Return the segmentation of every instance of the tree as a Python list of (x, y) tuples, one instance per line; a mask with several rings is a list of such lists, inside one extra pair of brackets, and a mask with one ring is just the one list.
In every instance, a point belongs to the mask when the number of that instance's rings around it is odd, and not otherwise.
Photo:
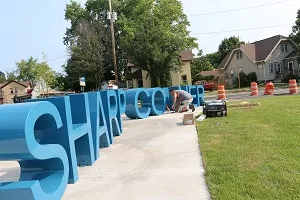
[(215, 52), (213, 53), (207, 54), (205, 55), (206, 57), (214, 68), (217, 68), (221, 61), (221, 60), (220, 56), (221, 57), (219, 52)]
[(193, 81), (194, 82), (197, 75), (202, 71), (206, 71), (213, 70), (214, 68), (212, 64), (211, 65), (209, 58), (205, 54), (203, 57), (202, 52), (201, 50), (198, 54), (199, 55), (195, 58), (194, 59), (191, 64), (191, 73)]
[[(92, 89), (99, 88), (102, 80), (110, 80), (114, 78), (114, 71), (112, 50), (111, 35), (109, 24), (109, 20), (107, 20), (107, 16), (108, 4), (107, 0), (88, 0), (84, 7), (74, 1), (72, 1), (66, 6), (65, 19), (71, 23), (70, 28), (67, 28), (64, 39), (64, 43), (68, 48), (71, 56), (65, 67), (66, 77), (64, 77), (70, 81), (68, 87), (75, 89), (79, 89), (78, 78), (85, 75), (88, 89)], [(116, 44), (117, 62), (119, 78), (125, 69), (127, 64), (127, 57), (123, 50), (120, 47), (120, 36), (119, 38), (120, 29), (117, 22), (115, 25), (115, 34)], [(114, 9), (121, 13), (122, 11), (121, 3), (118, 1), (113, 1), (114, 5)]]
[(94, 19), (89, 20), (91, 21), (83, 20), (82, 19), (81, 24), (76, 31), (78, 36), (76, 44), (69, 47), (70, 52), (71, 56), (65, 69), (67, 74), (77, 78), (77, 85), (79, 77), (84, 76), (88, 79), (89, 84), (88, 85), (91, 89), (96, 88), (100, 88), (101, 82), (104, 76), (104, 72), (108, 70), (105, 67), (104, 62), (105, 48), (103, 43), (101, 42), (103, 37), (105, 37), (104, 28), (104, 24), (102, 24), (98, 21)]
[(128, 0), (123, 2), (125, 9), (130, 10), (130, 12), (123, 12), (120, 16), (118, 23), (122, 28), (121, 39), (121, 47), (125, 49), (131, 61), (135, 66), (147, 71), (151, 79), (152, 87), (159, 86), (165, 86), (162, 82), (167, 83), (164, 79), (169, 78), (170, 71), (180, 70), (181, 62), (179, 56), (180, 52), (187, 49), (197, 48), (196, 39), (189, 36), (189, 32), (186, 28), (190, 25), (185, 14), (183, 12), (182, 3), (177, 0), (163, 0), (154, 2), (153, 0)]
[(7, 77), (7, 81), (13, 81), (17, 80), (17, 78), (15, 74), (15, 71), (10, 71), (12, 72), (7, 72), (6, 77)]
[(224, 38), (219, 46), (218, 51), (219, 55), (220, 53), (220, 57), (219, 64), (226, 56), (226, 55), (234, 49), (238, 47), (241, 44), (245, 44), (245, 42), (244, 41), (240, 41), (240, 38), (235, 36), (232, 36), (228, 38)]
[(15, 72), (14, 72), (16, 77), (18, 81), (30, 81), (34, 86), (39, 80), (44, 80), (48, 87), (50, 87), (55, 84), (55, 73), (47, 63), (46, 61), (39, 62), (38, 59), (33, 59), (35, 58), (31, 57), (26, 60), (22, 60), (16, 63), (17, 68)]
[(297, 15), (296, 19), (295, 24), (292, 29), (292, 33), (290, 35), (290, 39), (297, 45), (296, 52), (297, 50), (298, 59), (298, 63), (300, 63), (300, 8), (297, 13)]
[(5, 74), (4, 73), (0, 71), (0, 83), (4, 83), (6, 80)]

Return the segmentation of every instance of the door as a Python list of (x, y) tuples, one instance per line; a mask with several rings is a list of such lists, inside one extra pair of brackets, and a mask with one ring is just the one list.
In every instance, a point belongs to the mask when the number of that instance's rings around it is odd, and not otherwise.
[(291, 62), (288, 62), (288, 69), (290, 73), (294, 74), (294, 68), (292, 60)]

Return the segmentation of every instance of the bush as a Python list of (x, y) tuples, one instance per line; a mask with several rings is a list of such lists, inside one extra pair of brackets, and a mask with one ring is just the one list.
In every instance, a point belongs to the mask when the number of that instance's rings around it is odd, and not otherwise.
[(248, 74), (246, 78), (247, 78), (247, 79), (250, 83), (253, 82), (257, 82), (257, 76), (255, 72), (252, 72)]
[(240, 82), (240, 87), (246, 87), (250, 85), (250, 83), (247, 78), (247, 75), (243, 72), (241, 72), (239, 73), (240, 81), (239, 78), (236, 78), (236, 82), (238, 87), (239, 85), (239, 80)]
[(289, 80), (292, 79), (297, 79), (298, 77), (298, 76), (291, 73), (289, 74), (288, 74), (283, 78), (282, 83), (289, 83)]

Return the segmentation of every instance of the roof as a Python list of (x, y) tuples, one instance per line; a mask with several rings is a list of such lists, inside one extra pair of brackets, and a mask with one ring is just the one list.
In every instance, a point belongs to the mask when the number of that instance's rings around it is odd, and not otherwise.
[(245, 54), (254, 62), (261, 61), (265, 61), (275, 48), (281, 40), (286, 40), (289, 38), (281, 35), (277, 35), (272, 37), (261, 40), (248, 44), (240, 44), (239, 48), (233, 50), (229, 53), (226, 56), (221, 62), (218, 66), (217, 68), (225, 68), (235, 51), (240, 50)]
[(31, 86), (31, 82), (29, 81), (25, 81), (21, 82), (17, 82), (27, 87)]
[(14, 82), (27, 88), (27, 87), (31, 86), (31, 85), (30, 81), (21, 82), (15, 81), (10, 81), (8, 82), (0, 83), (0, 89), (3, 88), (9, 84), (13, 82)]
[[(184, 50), (186, 51), (182, 51), (179, 55), (182, 61), (189, 61), (193, 60), (194, 56), (191, 50)], [(129, 61), (127, 64), (127, 67), (134, 67), (134, 64)]]
[(293, 51), (284, 58), (286, 59), (296, 57), (297, 57), (297, 52), (295, 51)]
[(142, 70), (140, 69), (132, 73), (127, 74), (125, 78), (128, 80), (135, 79), (142, 79)]
[(198, 75), (205, 76), (215, 76), (220, 75), (221, 71), (220, 73), (220, 70), (216, 69), (218, 70), (205, 71), (201, 71)]
[(183, 51), (179, 54), (181, 58), (182, 61), (189, 61), (193, 60), (194, 55), (193, 54), (191, 50), (187, 50)]

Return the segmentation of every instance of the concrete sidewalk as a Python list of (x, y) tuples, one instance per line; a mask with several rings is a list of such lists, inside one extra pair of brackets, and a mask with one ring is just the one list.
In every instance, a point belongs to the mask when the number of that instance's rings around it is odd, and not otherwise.
[[(79, 181), (72, 185), (68, 185), (63, 200), (206, 200), (210, 198), (204, 179), (204, 171), (198, 145), (198, 140), (195, 126), (186, 126), (182, 125), (182, 114), (175, 113), (139, 120), (129, 120), (124, 117), (124, 133), (120, 137), (116, 137), (113, 145), (106, 149), (102, 149), (100, 153), (100, 157), (92, 167), (79, 167)], [(0, 164), (0, 182), (9, 177), (10, 180), (16, 178), (16, 170), (10, 171), (8, 166)]]
[(180, 200), (205, 200), (210, 198), (204, 179), (204, 171), (200, 155), (198, 144), (198, 140), (195, 126), (182, 126), (182, 114), (167, 114), (155, 117), (151, 117), (141, 120), (129, 120), (124, 117), (124, 132), (122, 136), (115, 138), (115, 143), (109, 148), (101, 150), (100, 158), (93, 167), (80, 168), (80, 179), (76, 184), (68, 186), (63, 200), (107, 200)]

